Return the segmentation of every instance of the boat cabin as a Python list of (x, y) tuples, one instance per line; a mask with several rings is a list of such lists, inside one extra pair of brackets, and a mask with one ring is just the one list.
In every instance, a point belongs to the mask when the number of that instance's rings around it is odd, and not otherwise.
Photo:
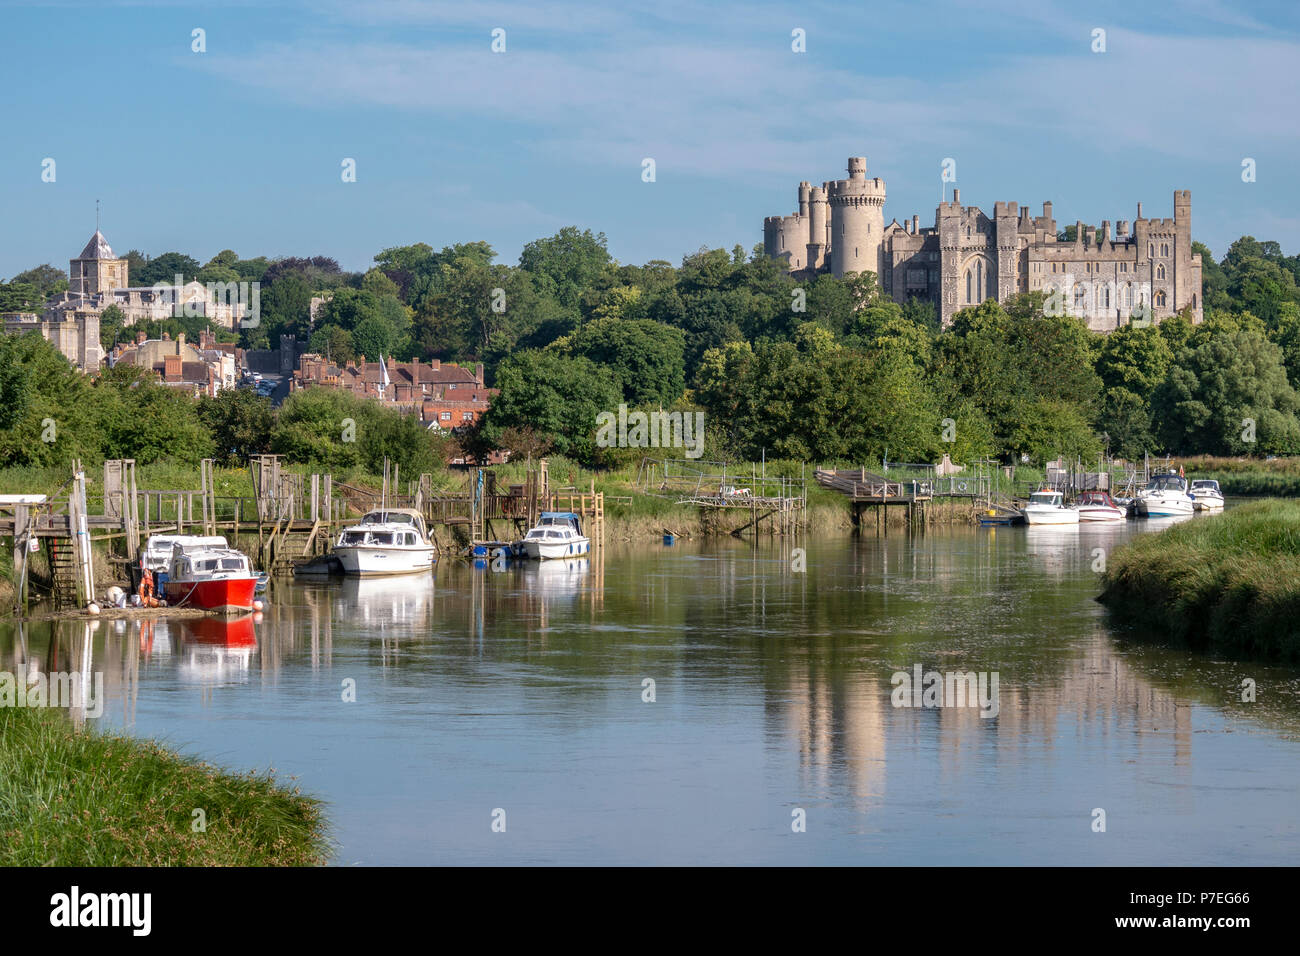
[[(362, 526), (371, 525), (406, 526), (412, 528), (421, 540), (411, 543), (423, 543), (428, 537), (422, 516), (419, 511), (412, 509), (377, 509), (366, 513), (359, 522)], [(384, 543), (390, 544), (402, 542), (387, 541), (375, 543)], [(349, 529), (350, 532), (357, 529)]]
[(1145, 488), (1146, 492), (1175, 492), (1186, 493), (1188, 488), (1187, 479), (1175, 473), (1167, 473), (1153, 476)]
[(190, 550), (202, 548), (212, 548), (227, 549), (229, 546), (226, 538), (221, 536), (166, 535), (155, 535), (148, 538), (143, 551), (142, 558), (145, 567), (154, 572), (167, 571), (171, 565), (174, 549), (179, 546), (184, 550)]
[(398, 547), (403, 546), (420, 546), (425, 543), (417, 529), (406, 531), (390, 527), (391, 523), (385, 523), (385, 526), (369, 529), (362, 527), (349, 528), (342, 532), (338, 541), (339, 547), (372, 546)]
[(1084, 506), (1091, 505), (1096, 506), (1119, 507), (1116, 503), (1106, 491), (1094, 490), (1081, 492), (1076, 499), (1076, 504)]
[(1220, 486), (1217, 480), (1205, 479), (1198, 479), (1191, 482), (1191, 492), (1212, 493), (1221, 494)]
[(1042, 507), (1053, 507), (1060, 508), (1064, 507), (1062, 493), (1044, 490), (1032, 493), (1028, 503)]
[(576, 534), (581, 535), (580, 522), (578, 515), (571, 512), (542, 512), (539, 517), (538, 523), (533, 530), (544, 529), (555, 529), (570, 528)]
[(184, 550), (182, 545), (177, 545), (172, 557), (170, 577), (172, 581), (216, 580), (227, 578), (246, 578), (252, 576), (248, 558), (239, 551), (226, 548), (208, 548)]

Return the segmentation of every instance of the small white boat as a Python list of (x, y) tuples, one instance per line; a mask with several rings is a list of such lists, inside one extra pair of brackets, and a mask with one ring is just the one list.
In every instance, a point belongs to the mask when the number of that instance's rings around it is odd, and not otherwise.
[(1085, 491), (1080, 494), (1076, 500), (1075, 505), (1079, 513), (1079, 521), (1084, 522), (1124, 522), (1127, 516), (1126, 508), (1122, 507), (1115, 502), (1106, 491)]
[(331, 553), (339, 560), (345, 574), (367, 576), (414, 574), (430, 571), (433, 566), (435, 549), (429, 538), (421, 514), (413, 509), (379, 509), (365, 514), (359, 524), (346, 528), (341, 532)]
[(1217, 480), (1192, 480), (1189, 493), (1193, 500), (1194, 511), (1204, 511), (1208, 512), (1219, 511), (1224, 508), (1224, 499)]
[(1042, 490), (1031, 494), (1029, 502), (1023, 509), (1026, 520), (1030, 525), (1078, 525), (1080, 518), (1079, 510), (1064, 505), (1062, 493), (1048, 490)]
[(537, 559), (548, 559), (569, 558), (588, 554), (590, 539), (582, 535), (578, 516), (570, 512), (542, 512), (538, 522), (517, 545), (519, 551), (526, 557)]
[(1139, 495), (1137, 501), (1137, 514), (1144, 517), (1168, 517), (1194, 514), (1194, 503), (1188, 492), (1188, 483), (1184, 477), (1172, 472), (1154, 476)]

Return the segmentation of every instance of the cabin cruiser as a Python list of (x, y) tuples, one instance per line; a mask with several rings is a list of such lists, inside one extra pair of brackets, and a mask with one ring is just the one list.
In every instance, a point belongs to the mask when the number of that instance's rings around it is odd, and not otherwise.
[(1194, 513), (1194, 503), (1188, 492), (1188, 484), (1185, 478), (1175, 473), (1168, 473), (1154, 476), (1137, 498), (1137, 514), (1144, 517), (1165, 517), (1190, 515)]
[(435, 547), (430, 540), (420, 512), (413, 509), (380, 509), (365, 513), (359, 524), (343, 529), (331, 553), (339, 560), (345, 574), (368, 576), (411, 574), (429, 571), (433, 567)]
[(165, 595), (169, 605), (193, 607), (223, 613), (241, 613), (252, 609), (257, 579), (245, 554), (227, 547), (204, 546), (176, 543), (165, 585)]
[(590, 541), (582, 535), (578, 516), (570, 512), (542, 512), (537, 523), (516, 546), (517, 551), (527, 557), (537, 559), (567, 558), (588, 554)]
[(1080, 522), (1123, 522), (1127, 516), (1126, 507), (1122, 507), (1105, 491), (1094, 490), (1080, 493), (1075, 502), (1075, 506), (1078, 510)]
[(1045, 489), (1031, 494), (1029, 502), (1023, 509), (1026, 520), (1031, 525), (1077, 525), (1081, 519), (1078, 509), (1064, 506), (1062, 493)]
[(1192, 481), (1189, 493), (1192, 498), (1195, 511), (1218, 511), (1224, 509), (1224, 497), (1216, 480), (1203, 479)]

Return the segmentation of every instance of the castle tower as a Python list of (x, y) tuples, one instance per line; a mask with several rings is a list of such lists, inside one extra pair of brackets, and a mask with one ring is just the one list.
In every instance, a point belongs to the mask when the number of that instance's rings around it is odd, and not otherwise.
[(69, 293), (90, 296), (105, 292), (128, 287), (127, 260), (115, 258), (111, 248), (98, 228), (78, 257), (70, 260), (69, 277)]
[(829, 201), (831, 216), (831, 252), (832, 272), (837, 277), (856, 272), (870, 271), (879, 275), (881, 271), (880, 252), (883, 235), (883, 206), (886, 196), (884, 180), (866, 178), (866, 157), (851, 157), (848, 161), (848, 179), (830, 183)]
[(823, 187), (812, 187), (810, 191), (809, 206), (809, 241), (807, 245), (806, 263), (808, 268), (818, 270), (824, 266), (827, 249), (828, 209), (826, 191)]

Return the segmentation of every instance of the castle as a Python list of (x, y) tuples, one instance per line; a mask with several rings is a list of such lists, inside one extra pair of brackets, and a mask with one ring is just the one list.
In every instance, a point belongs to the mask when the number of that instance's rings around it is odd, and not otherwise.
[(882, 291), (901, 305), (914, 298), (932, 302), (945, 328), (955, 313), (991, 298), (1001, 302), (1020, 292), (1048, 292), (1047, 307), (1083, 317), (1094, 331), (1109, 331), (1147, 314), (1155, 322), (1188, 308), (1198, 323), (1202, 317), (1201, 256), (1191, 251), (1191, 191), (1175, 191), (1173, 219), (1145, 219), (1139, 202), (1135, 221), (1118, 220), (1112, 237), (1110, 220), (1104, 220), (1099, 230), (1076, 221), (1074, 241), (1061, 241), (1050, 202), (1044, 202), (1039, 217), (1017, 202), (996, 202), (991, 217), (976, 206), (961, 206), (959, 189), (937, 207), (934, 227), (920, 228), (918, 216), (884, 225), (885, 184), (881, 178), (868, 178), (865, 157), (850, 157), (847, 178), (814, 186), (802, 181), (798, 188), (798, 213), (764, 219), (764, 249), (768, 256), (785, 261), (791, 274), (806, 279), (826, 272), (838, 277), (857, 272), (875, 272)]

